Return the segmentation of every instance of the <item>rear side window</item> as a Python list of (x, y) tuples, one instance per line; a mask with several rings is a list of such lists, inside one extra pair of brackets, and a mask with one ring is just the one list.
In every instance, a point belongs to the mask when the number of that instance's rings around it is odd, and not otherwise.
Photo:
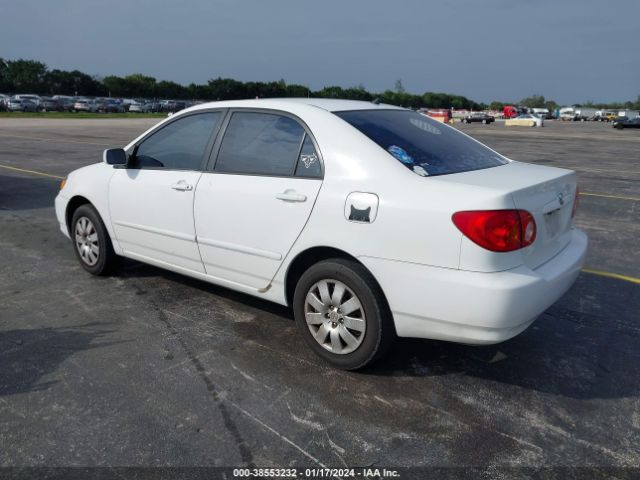
[(299, 177), (320, 178), (322, 175), (322, 171), (319, 157), (316, 151), (310, 136), (305, 134), (305, 137), (298, 158), (295, 175)]
[(495, 167), (509, 162), (489, 149), (454, 129), (426, 116), (408, 110), (361, 110), (355, 111), (333, 112), (338, 116), (359, 130), (385, 150), (397, 160), (416, 173), (423, 176), (442, 175)]
[(170, 123), (148, 137), (138, 146), (131, 168), (156, 168), (200, 170), (205, 149), (220, 119), (221, 112), (208, 112), (200, 114), (186, 116)]
[(289, 176), (293, 174), (305, 131), (302, 126), (292, 118), (276, 114), (249, 112), (234, 112), (226, 129), (214, 170), (222, 172), (260, 175)]

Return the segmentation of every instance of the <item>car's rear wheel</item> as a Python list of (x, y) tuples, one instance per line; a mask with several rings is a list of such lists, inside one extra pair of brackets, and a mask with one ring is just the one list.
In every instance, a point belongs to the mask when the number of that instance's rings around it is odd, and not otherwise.
[(108, 233), (98, 213), (92, 205), (84, 204), (77, 208), (72, 217), (71, 229), (70, 231), (73, 243), (74, 251), (82, 267), (87, 271), (95, 275), (106, 275), (112, 272), (117, 266), (119, 262), (119, 258), (115, 253)]
[(343, 259), (332, 259), (320, 262), (310, 267), (299, 280), (295, 290), (293, 306), (297, 325), (302, 336), (315, 353), (335, 367), (347, 370), (353, 370), (362, 368), (378, 359), (387, 351), (395, 336), (391, 315), (381, 290), (374, 278), (362, 265), (354, 261)]
[(483, 124), (487, 124), (487, 120), (485, 119), (483, 119), (482, 122)]

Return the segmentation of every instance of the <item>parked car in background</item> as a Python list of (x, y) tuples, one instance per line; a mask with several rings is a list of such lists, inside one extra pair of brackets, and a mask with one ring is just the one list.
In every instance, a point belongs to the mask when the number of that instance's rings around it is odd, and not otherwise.
[(17, 94), (13, 96), (15, 97), (14, 98), (23, 100), (27, 100), (34, 103), (37, 107), (41, 101), (41, 97), (39, 95), (31, 94)]
[(122, 148), (105, 150), (102, 162), (70, 172), (55, 201), (56, 219), (82, 269), (99, 276), (115, 268), (120, 255), (292, 307), (299, 333), (312, 351), (335, 367), (350, 370), (364, 367), (383, 355), (396, 336), (437, 339), (472, 344), (495, 344), (519, 334), (569, 289), (579, 275), (587, 249), (587, 236), (573, 224), (578, 192), (575, 171), (509, 160), (454, 128), (413, 111), (387, 105), (344, 100), (303, 98), (210, 102), (172, 115)]
[(103, 107), (103, 111), (106, 113), (121, 113), (125, 112), (125, 109), (121, 102), (115, 99), (108, 99), (104, 102)]
[(46, 112), (47, 111), (57, 111), (61, 110), (60, 104), (56, 100), (51, 97), (42, 97), (38, 106), (38, 110)]
[(54, 95), (52, 98), (58, 102), (59, 106), (62, 111), (72, 111), (76, 100), (74, 97), (63, 95)]
[(10, 96), (4, 94), (0, 94), (0, 111), (6, 111), (7, 109), (7, 104), (10, 98)]
[(150, 103), (142, 102), (135, 102), (137, 103), (132, 103), (129, 107), (129, 112), (134, 113), (147, 113), (151, 111), (151, 105)]
[(95, 98), (94, 100), (96, 111), (97, 112), (104, 112), (106, 107), (107, 99), (103, 98)]
[(607, 111), (597, 111), (595, 116), (593, 119), (594, 121), (603, 122), (609, 122), (617, 118), (617, 112)]
[(149, 112), (153, 113), (162, 111), (161, 110), (161, 107), (160, 102), (159, 102), (155, 100), (152, 100), (146, 103), (148, 103)]
[(506, 120), (505, 123), (506, 126), (517, 126), (538, 127), (542, 127), (544, 124), (544, 120), (536, 115), (530, 114), (521, 114), (515, 118)]
[(183, 109), (186, 108), (186, 102), (182, 101), (170, 100), (166, 101), (165, 100), (163, 104), (162, 102), (162, 107), (161, 111), (163, 112), (167, 112), (174, 113)]
[(88, 112), (92, 113), (97, 111), (97, 105), (94, 100), (86, 99), (81, 99), (74, 102), (73, 110), (79, 112)]
[(640, 117), (636, 117), (632, 119), (625, 117), (619, 117), (613, 121), (613, 128), (619, 129), (621, 130), (627, 128), (640, 128)]
[(472, 123), (476, 123), (489, 124), (495, 122), (495, 118), (492, 116), (482, 112), (477, 112), (466, 116), (462, 120), (462, 122), (467, 124)]
[(11, 112), (37, 112), (37, 107), (36, 103), (32, 102), (31, 100), (25, 99), (15, 98), (11, 98), (7, 104), (7, 110)]

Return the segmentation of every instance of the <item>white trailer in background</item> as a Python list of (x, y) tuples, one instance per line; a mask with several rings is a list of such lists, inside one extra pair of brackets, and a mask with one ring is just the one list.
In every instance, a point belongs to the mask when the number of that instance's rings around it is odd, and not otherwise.
[(596, 117), (597, 109), (593, 108), (583, 107), (576, 107), (575, 112), (574, 121), (581, 121), (590, 120)]
[(625, 116), (630, 119), (636, 118), (636, 117), (640, 116), (640, 111), (638, 110), (621, 110), (618, 112), (618, 116), (621, 117)]
[(529, 113), (531, 113), (541, 118), (546, 119), (552, 118), (548, 109), (546, 108), (531, 108)]
[(573, 106), (571, 107), (564, 107), (559, 110), (559, 118), (563, 120), (578, 121), (592, 120), (596, 117), (598, 110), (594, 108)]
[(558, 118), (561, 120), (574, 120), (575, 116), (575, 111), (574, 107), (564, 107), (559, 109), (558, 114), (559, 114)]

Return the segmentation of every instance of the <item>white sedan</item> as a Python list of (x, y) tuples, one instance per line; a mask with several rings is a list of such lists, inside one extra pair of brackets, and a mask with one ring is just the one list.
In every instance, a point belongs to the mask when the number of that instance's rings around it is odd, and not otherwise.
[(180, 112), (156, 125), (124, 148), (105, 150), (103, 161), (70, 173), (55, 201), (60, 229), (70, 238), (81, 267), (95, 275), (111, 273), (121, 255), (292, 307), (301, 335), (318, 355), (338, 368), (358, 369), (381, 357), (396, 335), (477, 344), (499, 343), (520, 333), (572, 286), (582, 266), (587, 246), (587, 236), (573, 225), (578, 190), (574, 171), (511, 161), (454, 128), (409, 110), (366, 102), (320, 99), (265, 99), (202, 104)]
[(506, 126), (525, 126), (540, 127), (544, 126), (544, 120), (540, 116), (532, 114), (522, 114), (514, 118), (506, 120), (505, 123)]

